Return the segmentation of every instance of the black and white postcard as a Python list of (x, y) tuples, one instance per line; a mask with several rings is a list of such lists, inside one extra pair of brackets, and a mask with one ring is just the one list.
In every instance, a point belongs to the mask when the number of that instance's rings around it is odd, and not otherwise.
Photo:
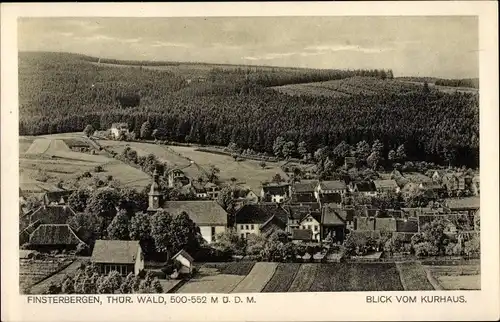
[(2, 4), (2, 314), (3, 321), (67, 320), (303, 320), (498, 319), (498, 64), (497, 7), (490, 2), (473, 2), (323, 3), (33, 4)]

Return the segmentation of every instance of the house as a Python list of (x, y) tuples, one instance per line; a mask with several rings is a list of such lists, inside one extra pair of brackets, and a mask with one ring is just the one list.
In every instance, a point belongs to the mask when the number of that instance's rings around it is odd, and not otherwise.
[(446, 174), (446, 172), (442, 170), (431, 170), (426, 174), (430, 175), (433, 182), (441, 184), (443, 179)]
[(36, 222), (43, 224), (66, 224), (69, 218), (77, 214), (70, 206), (62, 205), (55, 205), (47, 206), (43, 205), (33, 211), (25, 214), (20, 217), (20, 228), (21, 230), (30, 225)]
[(118, 139), (123, 136), (125, 136), (129, 134), (129, 127), (127, 123), (113, 123), (110, 129), (110, 132), (112, 136), (114, 139)]
[(44, 248), (69, 249), (74, 249), (80, 243), (84, 243), (76, 234), (71, 227), (67, 224), (39, 224), (34, 231), (30, 234), (29, 239), (29, 243), (33, 246), (40, 248)]
[(443, 183), (446, 188), (450, 194), (455, 194), (462, 193), (469, 189), (472, 182), (472, 177), (464, 173), (447, 173), (443, 178)]
[(309, 229), (292, 229), (292, 242), (296, 243), (309, 242), (313, 240), (313, 232)]
[(110, 240), (96, 240), (91, 257), (91, 262), (97, 267), (101, 274), (107, 275), (110, 271), (116, 271), (123, 276), (127, 276), (130, 272), (137, 276), (144, 268), (144, 255), (141, 247), (138, 241)]
[(173, 261), (177, 261), (182, 265), (178, 273), (183, 274), (191, 274), (193, 270), (194, 260), (191, 255), (184, 250), (180, 250), (177, 254), (175, 254), (172, 258)]
[(317, 200), (320, 204), (331, 203), (342, 203), (342, 199), (347, 191), (347, 185), (342, 181), (334, 180), (336, 181), (322, 181), (318, 183), (315, 189), (315, 196)]
[(302, 180), (304, 181), (294, 183), (291, 187), (291, 202), (295, 204), (309, 203), (313, 202), (317, 202), (314, 192), (317, 185), (319, 181), (313, 180)]
[(290, 204), (284, 205), (284, 210), (288, 213), (288, 217), (287, 232), (292, 234), (292, 229), (299, 229), (299, 221), (303, 218), (309, 214), (314, 211), (320, 210), (318, 202), (313, 204), (318, 207), (312, 207), (311, 204), (303, 205)]
[(187, 213), (191, 220), (199, 227), (201, 235), (206, 242), (210, 243), (214, 241), (217, 234), (225, 232), (227, 230), (228, 222), (228, 214), (215, 200), (201, 200), (199, 201), (170, 201), (164, 202), (162, 209), (173, 215), (177, 215), (183, 212)]
[(204, 188), (207, 194), (209, 199), (215, 200), (218, 198), (220, 191), (221, 190), (219, 186), (211, 182), (209, 182), (204, 185)]
[(265, 202), (283, 203), (287, 199), (290, 197), (290, 185), (287, 183), (268, 183), (270, 184), (263, 185), (261, 191), (261, 200)]
[(475, 213), (480, 207), (480, 199), (477, 195), (473, 197), (459, 198), (450, 198), (444, 200), (444, 207), (452, 212), (465, 212), (471, 215)]
[(209, 195), (207, 191), (203, 186), (198, 183), (194, 182), (192, 182), (191, 185), (191, 190), (198, 199), (208, 199), (209, 197)]
[(257, 194), (255, 194), (252, 190), (248, 190), (248, 191), (245, 197), (247, 203), (254, 204), (258, 202), (258, 198)]
[(180, 187), (190, 184), (190, 180), (181, 169), (178, 168), (170, 170), (167, 174), (167, 185), (169, 188)]
[(365, 196), (375, 196), (377, 195), (377, 191), (375, 186), (373, 182), (371, 181), (363, 181), (361, 182), (357, 182), (352, 184), (351, 187), (351, 192), (361, 194)]
[(391, 179), (388, 179), (384, 180), (374, 180), (375, 190), (376, 188), (377, 193), (391, 193), (391, 192), (395, 193), (399, 193), (400, 189), (395, 180)]
[(331, 238), (335, 242), (343, 243), (346, 233), (346, 225), (353, 226), (352, 224), (354, 220), (353, 212), (349, 212), (344, 209), (337, 207), (334, 205), (328, 205), (322, 208), (322, 213), (321, 222), (322, 228), (321, 235), (321, 239)]
[(321, 212), (310, 212), (304, 216), (300, 219), (299, 218), (298, 225), (299, 229), (306, 230), (310, 230), (312, 233), (312, 239), (319, 242), (321, 239)]
[(43, 201), (45, 205), (63, 205), (68, 204), (68, 199), (70, 195), (75, 191), (72, 190), (63, 190), (59, 191), (50, 191), (45, 193), (43, 197)]
[(284, 231), (286, 230), (289, 216), (285, 209), (279, 205), (272, 203), (265, 203), (263, 204), (249, 204), (245, 205), (236, 212), (235, 217), (235, 223), (236, 233), (242, 238), (246, 238), (251, 234), (259, 235), (272, 230), (280, 229)]

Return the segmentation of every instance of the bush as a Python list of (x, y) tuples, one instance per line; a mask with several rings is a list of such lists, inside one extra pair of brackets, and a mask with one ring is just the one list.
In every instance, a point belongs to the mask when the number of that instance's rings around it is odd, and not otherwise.
[(90, 249), (88, 245), (84, 243), (79, 243), (76, 248), (76, 253), (74, 254), (81, 256), (85, 256), (90, 255)]
[(104, 170), (102, 166), (99, 165), (94, 168), (94, 172), (99, 173), (99, 172), (103, 172)]
[(429, 242), (423, 242), (421, 243), (415, 244), (413, 248), (415, 252), (415, 255), (419, 257), (434, 256), (438, 255), (438, 253), (439, 249), (435, 246)]

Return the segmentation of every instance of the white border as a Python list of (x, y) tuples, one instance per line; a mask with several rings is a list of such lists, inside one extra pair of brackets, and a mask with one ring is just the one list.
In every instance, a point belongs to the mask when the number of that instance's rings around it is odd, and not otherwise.
[[(33, 321), (146, 320), (200, 321), (269, 320), (317, 320), (499, 320), (499, 258), (498, 149), (498, 15), (496, 3), (492, 1), (448, 2), (355, 2), (227, 3), (57, 3), (1, 4), (1, 108), (1, 173), (2, 201), (1, 205), (2, 249), (2, 321), (28, 320)], [(98, 306), (58, 304), (48, 305), (27, 305), (23, 297), (19, 296), (18, 275), (18, 215), (18, 149), (17, 46), (17, 17), (38, 17), (53, 16), (83, 17), (98, 16), (121, 17), (204, 16), (325, 16), (330, 15), (398, 16), (479, 15), (480, 49), (480, 116), (481, 134), (480, 138), (481, 160), (481, 246), (482, 290), (471, 292), (432, 292), (432, 295), (466, 295), (467, 304), (366, 304), (364, 292), (254, 294), (258, 304), (195, 305), (189, 304), (166, 306), (139, 304), (125, 306), (109, 305)], [(370, 292), (369, 295), (421, 295), (427, 292)]]

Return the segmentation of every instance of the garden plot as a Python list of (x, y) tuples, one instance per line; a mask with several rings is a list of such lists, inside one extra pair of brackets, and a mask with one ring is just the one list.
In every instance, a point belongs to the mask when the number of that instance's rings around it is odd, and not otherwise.
[(399, 291), (403, 289), (398, 272), (394, 263), (331, 263), (327, 264), (319, 264), (318, 271), (309, 291), (320, 292), (351, 291)]
[(318, 264), (307, 263), (309, 264), (302, 264), (299, 268), (288, 291), (291, 292), (307, 292), (311, 286), (315, 278), (317, 272)]
[(44, 279), (53, 274), (61, 270), (70, 264), (71, 264), (72, 260), (66, 259), (58, 259), (54, 258), (49, 260), (21, 259), (20, 262), (20, 270), (19, 274), (20, 282), (20, 291), (23, 292)]
[(57, 285), (62, 284), (64, 278), (68, 275), (72, 275), (81, 266), (82, 262), (80, 260), (76, 260), (67, 265), (67, 264), (57, 271), (53, 273), (53, 275), (34, 285), (31, 288), (29, 292), (31, 294), (43, 294), (47, 291), (51, 284)]
[(208, 268), (214, 268), (218, 270), (222, 274), (236, 275), (240, 275), (245, 276), (249, 274), (253, 268), (256, 262), (221, 262), (219, 263), (207, 263), (202, 266)]
[(197, 277), (193, 278), (181, 287), (176, 293), (228, 293), (232, 291), (245, 277), (241, 275), (219, 274), (219, 270), (215, 268), (205, 267), (202, 266), (199, 272)]
[(277, 263), (260, 262), (255, 264), (252, 270), (234, 289), (231, 293), (240, 293), (261, 292), (262, 290), (271, 279), (275, 272), (278, 265)]
[(287, 292), (289, 289), (301, 265), (302, 264), (296, 263), (280, 263), (277, 268), (275, 273), (270, 280), (263, 289), (262, 292)]

